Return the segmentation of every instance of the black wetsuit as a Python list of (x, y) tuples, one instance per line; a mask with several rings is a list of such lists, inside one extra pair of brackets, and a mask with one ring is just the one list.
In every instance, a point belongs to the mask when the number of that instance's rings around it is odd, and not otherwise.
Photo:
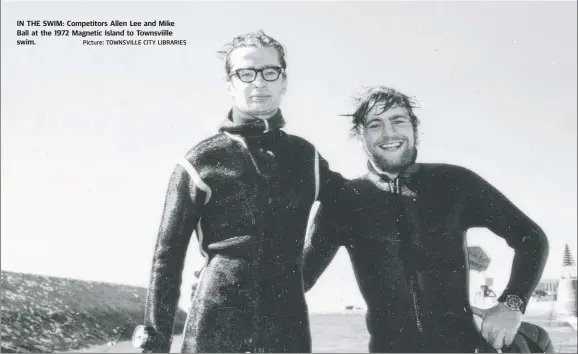
[(471, 228), (484, 227), (503, 238), (515, 252), (510, 280), (499, 301), (509, 294), (518, 295), (527, 303), (541, 276), (549, 251), (547, 238), (539, 227), (497, 190), (479, 176), (465, 168), (444, 164), (415, 164), (393, 181), (379, 174), (370, 167), (370, 173), (349, 183), (354, 191), (346, 207), (327, 204), (320, 207), (307, 239), (304, 260), (304, 278), (306, 290), (310, 289), (332, 260), (340, 246), (345, 246), (349, 253), (360, 290), (367, 304), (367, 327), (371, 336), (369, 347), (370, 352), (472, 352), (480, 343), (481, 337), (475, 325), (469, 299), (469, 271), (467, 254), (466, 231)]
[(195, 146), (175, 170), (170, 182), (155, 251), (145, 313), (145, 324), (160, 334), (147, 349), (156, 352), (169, 352), (175, 312), (179, 297), (184, 260), (191, 235), (195, 229), (206, 263), (194, 295), (185, 328), (182, 352), (311, 352), (309, 319), (304, 294), (301, 264), (306, 227), (311, 207), (315, 200), (328, 200), (331, 188), (342, 185), (345, 181), (340, 175), (329, 171), (327, 163), (308, 141), (281, 131), (284, 121), (280, 112), (266, 121), (249, 121), (236, 117), (234, 109), (220, 127), (220, 132)]

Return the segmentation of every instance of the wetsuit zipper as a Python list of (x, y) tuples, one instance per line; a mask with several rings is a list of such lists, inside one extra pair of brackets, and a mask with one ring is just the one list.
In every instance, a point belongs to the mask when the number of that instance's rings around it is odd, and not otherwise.
[[(416, 287), (415, 280), (415, 271), (412, 271), (412, 273), (406, 281), (410, 282), (409, 283), (409, 289), (411, 296), (411, 300), (413, 307), (414, 316), (415, 316), (416, 325), (418, 332), (422, 332), (423, 328), (422, 323), (420, 317), (420, 313), (421, 313), (417, 297)], [(390, 182), (390, 188), (393, 194), (401, 197), (402, 195), (400, 180), (399, 178), (395, 178), (394, 180)], [(405, 259), (404, 264), (408, 261)], [(403, 216), (405, 219), (405, 211)], [(410, 230), (406, 230), (404, 231), (410, 232)], [(407, 271), (409, 267), (405, 267)], [(408, 242), (403, 242), (406, 244)], [(409, 247), (406, 248), (409, 250)]]
[[(257, 255), (255, 260), (256, 266), (256, 271), (253, 283), (256, 296), (253, 312), (253, 330), (249, 337), (245, 339), (246, 353), (264, 353), (263, 333), (262, 335), (263, 328), (262, 301), (262, 271), (263, 273), (262, 261), (265, 237), (260, 234), (266, 233), (270, 230), (263, 229), (261, 220), (256, 220), (253, 216), (252, 221), (254, 237), (259, 237)], [(262, 176), (263, 171), (259, 167), (257, 160), (254, 155), (259, 150), (248, 146), (247, 141), (241, 137), (235, 138), (230, 134), (226, 135), (233, 139), (240, 142), (245, 152), (244, 156), (247, 163), (252, 164), (255, 168), (258, 176), (260, 176), (265, 185), (269, 184)], [(271, 195), (271, 188), (269, 188), (270, 197), (268, 199), (270, 209), (272, 200)]]
[[(265, 336), (265, 324), (266, 320), (263, 313), (263, 304), (262, 302), (265, 297), (263, 293), (266, 288), (262, 283), (263, 274), (268, 266), (263, 260), (264, 255), (270, 252), (270, 247), (269, 242), (266, 236), (272, 233), (267, 226), (258, 227), (261, 232), (261, 237), (259, 237), (258, 269), (257, 290), (259, 294), (257, 301), (258, 306), (255, 311), (255, 331), (251, 347), (253, 353), (265, 353), (269, 344)], [(266, 187), (269, 197), (267, 198), (268, 204), (267, 210), (268, 216), (264, 216), (263, 220), (272, 219), (277, 210), (277, 206), (273, 201), (277, 199), (281, 195), (280, 186), (281, 180), (278, 169), (277, 160), (275, 160), (275, 168), (271, 174), (271, 178), (268, 182), (263, 175), (261, 180)], [(265, 152), (265, 149), (256, 149), (254, 153), (249, 149), (249, 154), (255, 153), (256, 156), (258, 151)], [(265, 173), (266, 169), (263, 168), (261, 173)], [(257, 158), (255, 156), (254, 160), (256, 165)], [(266, 223), (261, 223), (261, 225), (269, 225)]]

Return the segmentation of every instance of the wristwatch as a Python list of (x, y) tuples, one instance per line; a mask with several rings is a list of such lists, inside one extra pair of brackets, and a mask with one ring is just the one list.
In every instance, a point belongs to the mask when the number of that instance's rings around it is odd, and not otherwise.
[(141, 325), (138, 325), (133, 332), (132, 341), (133, 346), (138, 349), (143, 349), (152, 342), (155, 333), (154, 328)]
[(507, 295), (504, 301), (502, 302), (507, 309), (513, 311), (519, 311), (523, 312), (524, 304), (524, 302), (519, 296), (515, 295)]

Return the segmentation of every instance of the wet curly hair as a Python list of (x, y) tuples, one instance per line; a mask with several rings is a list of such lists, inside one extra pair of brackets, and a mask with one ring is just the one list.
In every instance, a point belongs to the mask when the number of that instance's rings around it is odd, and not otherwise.
[(386, 111), (395, 105), (406, 108), (409, 114), (415, 137), (417, 142), (418, 127), (420, 123), (419, 119), (413, 110), (420, 107), (415, 99), (400, 92), (392, 88), (380, 84), (379, 86), (365, 87), (359, 93), (353, 97), (353, 102), (356, 109), (354, 113), (350, 114), (344, 114), (341, 116), (351, 117), (352, 128), (351, 129), (352, 136), (358, 136), (362, 131), (365, 126), (365, 119), (367, 115), (376, 104), (384, 104), (383, 110), (379, 113)]

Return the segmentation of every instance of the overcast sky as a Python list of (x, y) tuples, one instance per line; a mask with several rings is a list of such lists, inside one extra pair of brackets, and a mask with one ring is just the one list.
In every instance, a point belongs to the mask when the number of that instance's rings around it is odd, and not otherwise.
[[(213, 134), (231, 106), (224, 80), (224, 64), (215, 53), (221, 46), (242, 32), (262, 29), (286, 45), (289, 87), (281, 107), (288, 123), (286, 131), (308, 138), (330, 162), (331, 168), (351, 178), (365, 173), (365, 158), (358, 144), (348, 137), (348, 121), (338, 115), (352, 110), (350, 98), (361, 85), (387, 84), (417, 98), (423, 107), (417, 111), (421, 119), (419, 161), (457, 164), (470, 168), (492, 183), (544, 229), (550, 239), (551, 251), (544, 277), (558, 277), (564, 244), (568, 242), (576, 258), (577, 211), (576, 146), (577, 91), (576, 2), (453, 2), (390, 2), (142, 3), (2, 2), (2, 194), (2, 269), (147, 286), (155, 239), (169, 176), (176, 162), (195, 144)], [(35, 46), (16, 46), (16, 20), (128, 21), (175, 20), (174, 39), (187, 39), (186, 47), (86, 47), (80, 37), (37, 37)], [(308, 297), (312, 309), (341, 308), (343, 304), (362, 304), (346, 253), (343, 249)], [(472, 230), (468, 236), (469, 243), (481, 245), (493, 260), (486, 274), (494, 279), (498, 290), (507, 282), (513, 253), (503, 240), (486, 230)], [(187, 304), (193, 270), (204, 262), (194, 241), (189, 249), (181, 304)]]

